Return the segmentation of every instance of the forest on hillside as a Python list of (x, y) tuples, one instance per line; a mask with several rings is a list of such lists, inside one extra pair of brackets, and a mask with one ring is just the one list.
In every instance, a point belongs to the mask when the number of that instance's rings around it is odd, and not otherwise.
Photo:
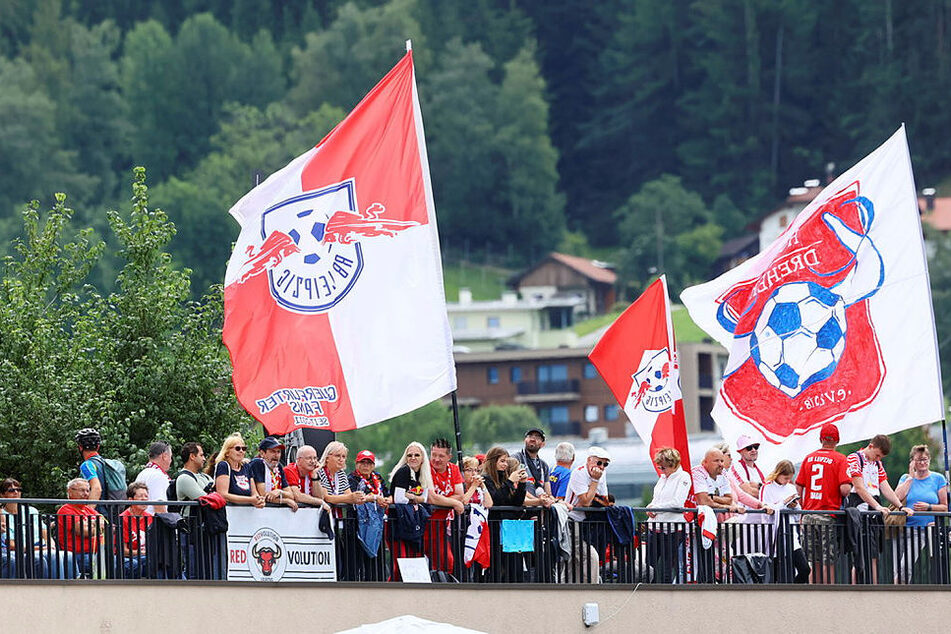
[[(951, 145), (942, 140), (951, 120), (946, 102), (951, 86), (951, 2), (900, 3), (893, 0), (609, 0), (348, 0), (3, 0), (0, 4), (0, 234), (5, 244), (22, 230), (20, 213), (31, 198), (50, 205), (54, 192), (68, 192), (76, 226), (89, 226), (108, 240), (107, 211), (121, 206), (136, 166), (146, 167), (152, 202), (162, 207), (178, 228), (171, 249), (177, 264), (190, 268), (196, 298), (221, 279), (237, 228), (226, 211), (249, 188), (254, 172), (270, 173), (320, 140), (402, 56), (405, 40), (412, 38), (442, 240), (446, 257), (489, 258), (516, 268), (552, 249), (615, 258), (626, 283), (635, 290), (657, 269), (655, 223), (662, 222), (666, 269), (675, 289), (706, 277), (723, 241), (743, 233), (748, 222), (780, 203), (789, 188), (823, 175), (829, 162), (844, 170), (906, 122), (919, 186), (936, 185), (951, 171)], [(95, 274), (103, 284), (114, 277), (106, 257)]]

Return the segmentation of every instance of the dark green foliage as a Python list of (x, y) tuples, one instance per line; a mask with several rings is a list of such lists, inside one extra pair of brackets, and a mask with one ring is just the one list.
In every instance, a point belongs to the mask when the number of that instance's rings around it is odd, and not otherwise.
[(123, 459), (132, 476), (144, 465), (146, 447), (157, 438), (177, 444), (200, 439), (211, 447), (232, 430), (247, 427), (250, 421), (237, 405), (230, 386), (230, 365), (220, 341), (220, 293), (198, 302), (189, 302), (189, 271), (173, 267), (164, 250), (176, 230), (161, 211), (149, 208), (143, 169), (136, 170), (131, 210), (124, 213), (112, 212), (109, 219), (122, 265), (113, 292), (105, 296), (84, 282), (106, 247), (87, 229), (74, 234), (67, 228), (73, 211), (65, 206), (65, 195), (57, 194), (54, 208), (42, 220), (35, 202), (24, 211), (24, 240), (16, 244), (16, 255), (5, 258), (0, 285), (0, 364), (4, 379), (0, 384), (0, 473), (21, 479), (32, 496), (62, 497), (66, 479), (75, 476), (79, 456), (71, 437), (81, 427), (97, 427), (102, 432), (104, 455)]

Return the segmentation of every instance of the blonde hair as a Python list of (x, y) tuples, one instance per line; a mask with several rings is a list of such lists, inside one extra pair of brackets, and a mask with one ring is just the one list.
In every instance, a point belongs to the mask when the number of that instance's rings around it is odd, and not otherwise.
[(214, 462), (216, 465), (227, 458), (227, 453), (236, 446), (240, 444), (244, 444), (243, 438), (239, 432), (235, 432), (228, 436), (224, 441), (218, 453), (215, 458)]
[(663, 447), (656, 452), (654, 458), (655, 464), (661, 462), (663, 466), (675, 468), (679, 467), (681, 463), (681, 457), (679, 451), (676, 449), (668, 447)]
[(507, 462), (506, 475), (510, 475), (517, 470), (520, 466), (520, 461), (512, 456), (508, 456)]
[(779, 461), (775, 466), (771, 473), (767, 476), (766, 481), (769, 482), (774, 482), (779, 475), (786, 475), (791, 476), (795, 475), (795, 468), (792, 462), (784, 459)]
[[(345, 444), (339, 441), (331, 441), (324, 449), (319, 462), (319, 466), (323, 469), (326, 465), (326, 461), (330, 454), (342, 449), (345, 454), (348, 454), (348, 450)], [(344, 466), (344, 471), (347, 469)]]
[(469, 456), (465, 456), (462, 461), (462, 467), (463, 471), (466, 469), (473, 469), (478, 470), (480, 466), (478, 461), (475, 457)]
[(392, 480), (399, 469), (403, 466), (407, 464), (406, 455), (410, 448), (415, 448), (419, 450), (422, 456), (422, 463), (419, 470), (418, 479), (420, 485), (425, 489), (433, 489), (433, 484), (429, 460), (427, 452), (424, 446), (420, 442), (412, 441), (405, 449), (400, 459), (394, 467), (390, 474), (390, 480)]
[(925, 444), (919, 444), (921, 445), (916, 445), (911, 448), (909, 456), (909, 459), (914, 459), (917, 454), (926, 454), (930, 459), (930, 448)]

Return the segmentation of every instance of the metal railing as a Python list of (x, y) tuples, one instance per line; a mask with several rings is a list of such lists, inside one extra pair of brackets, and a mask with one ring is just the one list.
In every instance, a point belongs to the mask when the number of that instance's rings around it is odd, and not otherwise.
[[(401, 581), (399, 558), (425, 557), (435, 580), (469, 583), (538, 583), (542, 584), (639, 583), (745, 584), (749, 583), (922, 584), (951, 585), (951, 513), (916, 513), (927, 525), (885, 525), (880, 513), (857, 511), (814, 512), (785, 509), (770, 516), (759, 510), (732, 516), (718, 509), (716, 532), (707, 534), (694, 509), (596, 508), (574, 510), (584, 512), (583, 522), (544, 507), (493, 507), (483, 530), (488, 530), (488, 565), (481, 565), (479, 556), (467, 565), (466, 545), (473, 546), (469, 514), (436, 513), (409, 535), (400, 526), (400, 505), (389, 506), (377, 551), (370, 555), (361, 542), (359, 520), (353, 507), (340, 506), (333, 516), (338, 581)], [(213, 533), (204, 508), (196, 502), (126, 501), (96, 501), (96, 512), (77, 511), (77, 500), (17, 499), (17, 513), (0, 515), (0, 579), (186, 579), (223, 580), (227, 578), (227, 547), (224, 533)], [(120, 511), (127, 506), (170, 504), (185, 517), (146, 518)], [(673, 522), (646, 518), (645, 512), (659, 513)], [(37, 512), (35, 505), (48, 508), (71, 505), (53, 512)], [(291, 513), (285, 506), (267, 512)]]

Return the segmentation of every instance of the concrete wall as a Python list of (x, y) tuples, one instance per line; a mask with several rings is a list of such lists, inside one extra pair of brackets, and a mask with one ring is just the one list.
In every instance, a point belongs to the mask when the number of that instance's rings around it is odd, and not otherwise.
[[(598, 587), (575, 589), (570, 587), (445, 585), (426, 587), (401, 585), (313, 584), (237, 584), (131, 583), (105, 582), (1, 582), (3, 632), (135, 633), (162, 632), (304, 632), (314, 634), (335, 632), (407, 614), (492, 633), (647, 632), (752, 632), (811, 633), (860, 628), (862, 632), (937, 631), (951, 597), (947, 589), (895, 587), (869, 588), (791, 588), (778, 586), (722, 589), (717, 587)], [(586, 601), (599, 603), (601, 624), (586, 630), (581, 621), (581, 608)], [(750, 616), (740, 621), (732, 605), (748, 605)]]

